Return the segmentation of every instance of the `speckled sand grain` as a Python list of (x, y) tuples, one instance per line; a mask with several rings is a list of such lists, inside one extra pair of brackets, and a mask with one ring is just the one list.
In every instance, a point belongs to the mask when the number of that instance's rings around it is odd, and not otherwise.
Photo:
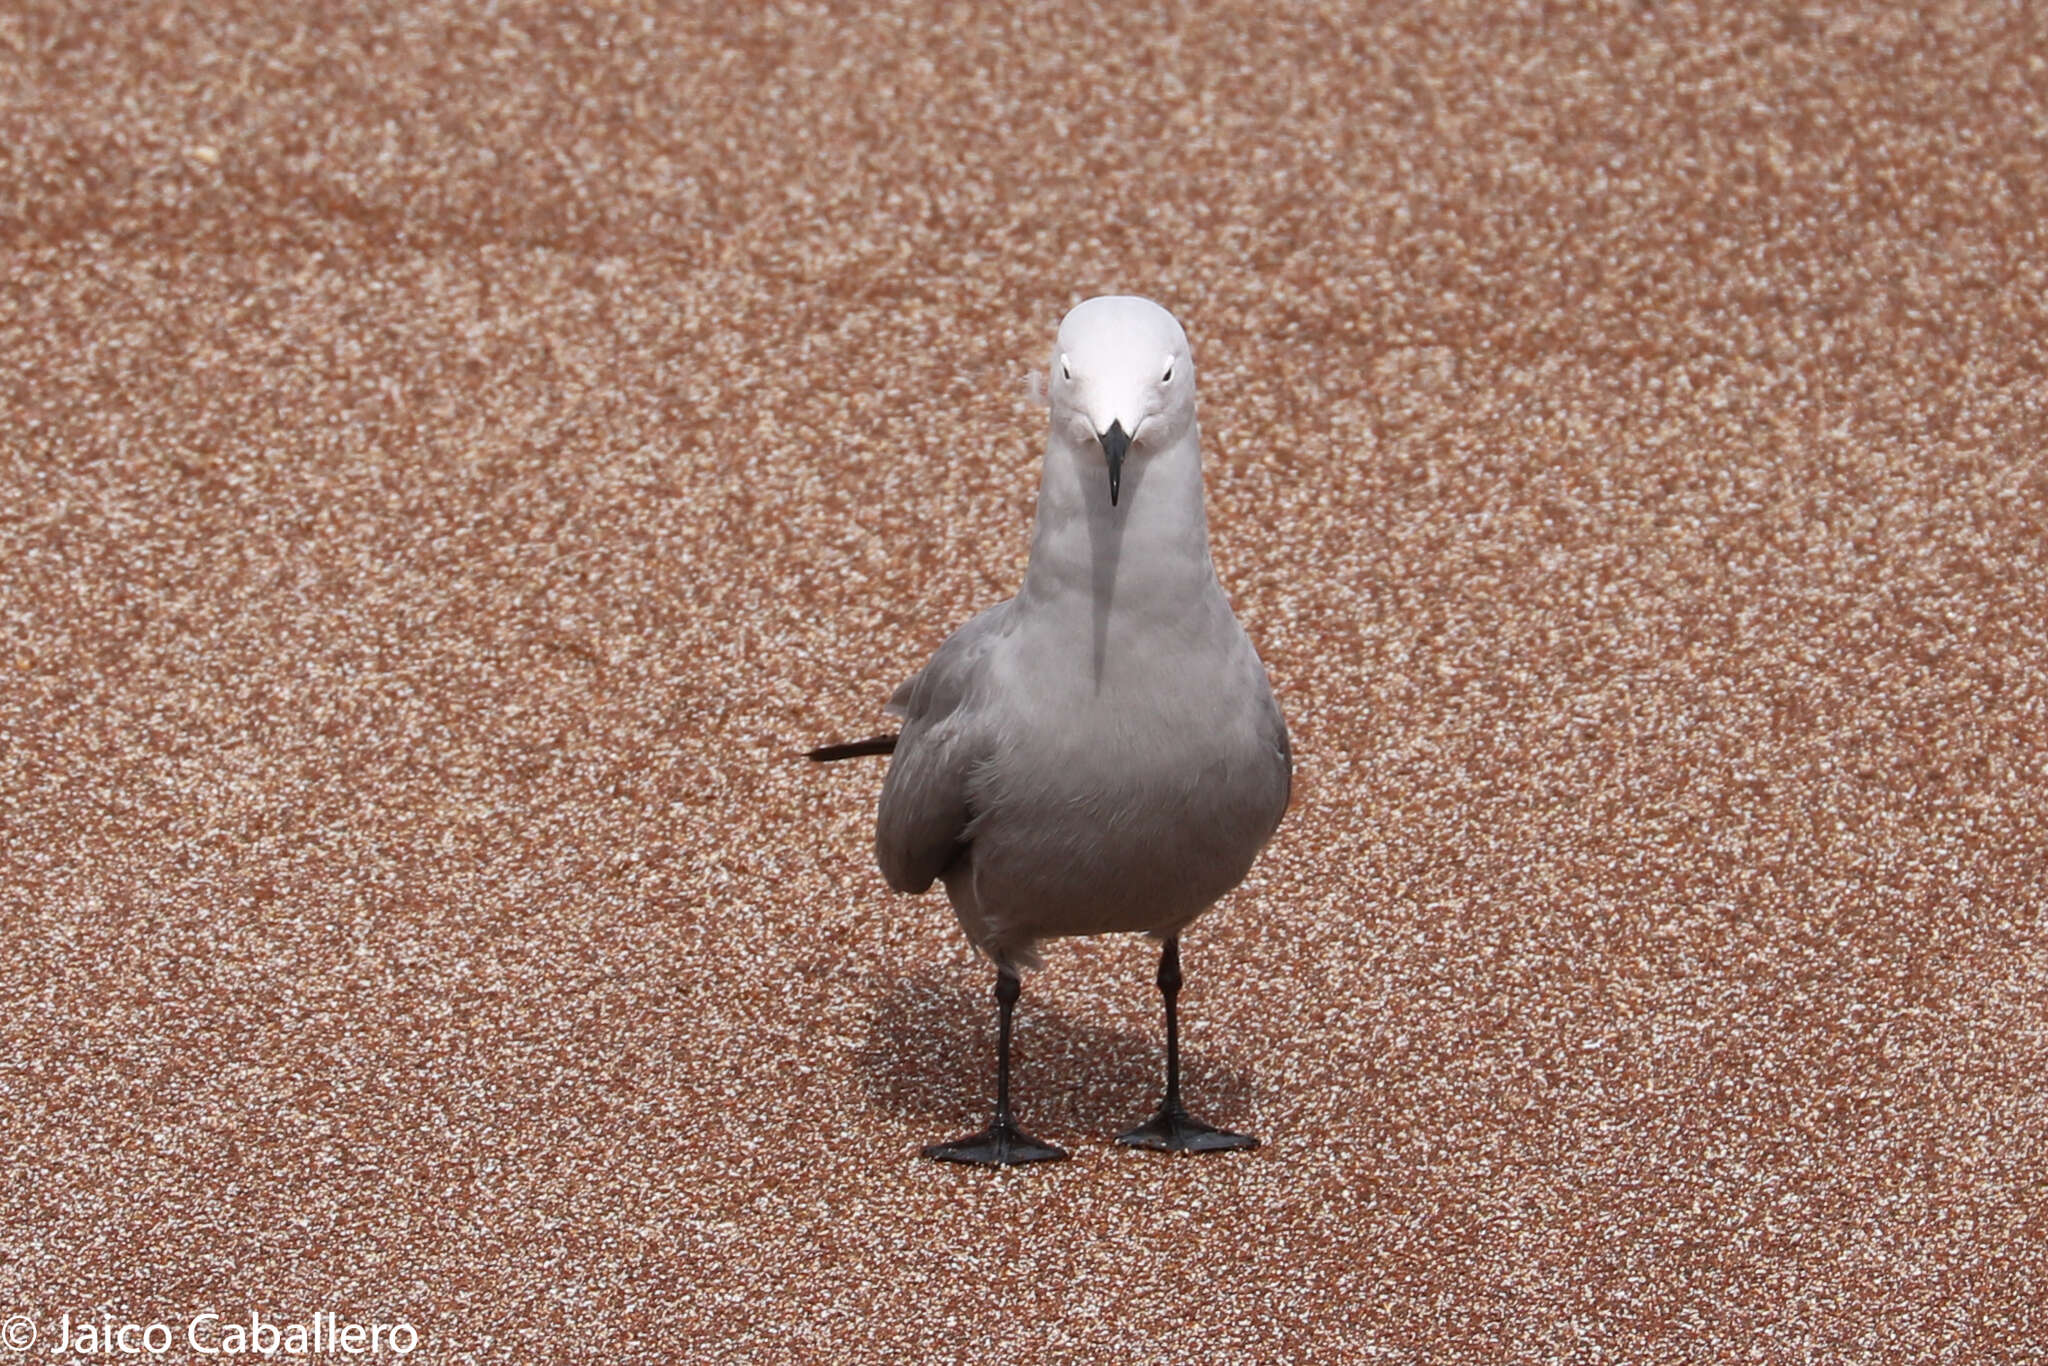
[[(1141, 7), (702, 7), (27, 3), (0, 12), (0, 1312), (182, 1321), (201, 1309), (412, 1321), (436, 1361), (2040, 1361), (2048, 1292), (2048, 33), (2035, 6)], [(1293, 722), (1296, 806), (1252, 880), (1188, 939), (1190, 1078), (1204, 1112), (1269, 1140), (1243, 1159), (1163, 1160), (1106, 1145), (1153, 1103), (1160, 1047), (1149, 948), (1135, 940), (1060, 946), (1025, 989), (1019, 1086), (1025, 1119), (1075, 1160), (1005, 1175), (922, 1164), (916, 1146), (979, 1122), (993, 1037), (986, 983), (939, 901), (890, 898), (867, 852), (880, 764), (814, 770), (794, 750), (876, 728), (886, 690), (1020, 575), (1042, 426), (1024, 383), (1070, 303), (1112, 288), (1159, 297), (1196, 339), (1217, 560)]]

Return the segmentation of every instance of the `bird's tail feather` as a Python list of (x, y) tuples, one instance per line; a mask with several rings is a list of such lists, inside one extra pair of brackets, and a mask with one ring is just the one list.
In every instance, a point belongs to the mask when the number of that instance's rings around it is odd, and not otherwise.
[(862, 740), (822, 746), (809, 751), (806, 757), (816, 762), (827, 762), (866, 756), (893, 754), (899, 737), (894, 734), (875, 736)]

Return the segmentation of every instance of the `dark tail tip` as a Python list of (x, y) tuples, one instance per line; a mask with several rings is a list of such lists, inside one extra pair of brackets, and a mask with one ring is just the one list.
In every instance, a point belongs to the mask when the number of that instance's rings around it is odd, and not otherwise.
[(809, 751), (806, 757), (813, 761), (826, 762), (866, 756), (893, 754), (897, 743), (898, 735), (880, 735), (857, 741), (823, 746)]

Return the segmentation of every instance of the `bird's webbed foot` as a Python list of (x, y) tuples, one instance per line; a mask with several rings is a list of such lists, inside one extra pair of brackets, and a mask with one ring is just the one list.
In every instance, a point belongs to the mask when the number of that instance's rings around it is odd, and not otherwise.
[(1023, 1133), (1014, 1123), (1003, 1117), (997, 1117), (983, 1130), (950, 1142), (930, 1145), (923, 1148), (923, 1156), (933, 1160), (980, 1165), (1005, 1166), (1065, 1159), (1070, 1155), (1061, 1148), (1040, 1142)]
[(1158, 1151), (1204, 1152), (1246, 1150), (1258, 1147), (1259, 1140), (1254, 1136), (1218, 1128), (1195, 1119), (1182, 1106), (1165, 1106), (1144, 1124), (1119, 1136), (1118, 1145)]

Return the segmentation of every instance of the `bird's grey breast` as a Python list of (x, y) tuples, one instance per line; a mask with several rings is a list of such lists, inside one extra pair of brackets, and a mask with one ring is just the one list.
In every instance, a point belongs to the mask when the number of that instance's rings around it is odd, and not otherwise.
[(1046, 934), (1168, 928), (1185, 922), (1238, 882), (1275, 827), (1287, 802), (1289, 770), (1284, 728), (1257, 656), (1225, 606), (1221, 620), (1120, 641), (1130, 653), (1096, 681), (1087, 669), (1052, 667), (1029, 652), (1068, 649), (1072, 643), (1022, 630), (992, 651), (988, 665), (1006, 679), (990, 718), (984, 759), (970, 782), (973, 840), (981, 895), (1014, 916), (1032, 917)]

